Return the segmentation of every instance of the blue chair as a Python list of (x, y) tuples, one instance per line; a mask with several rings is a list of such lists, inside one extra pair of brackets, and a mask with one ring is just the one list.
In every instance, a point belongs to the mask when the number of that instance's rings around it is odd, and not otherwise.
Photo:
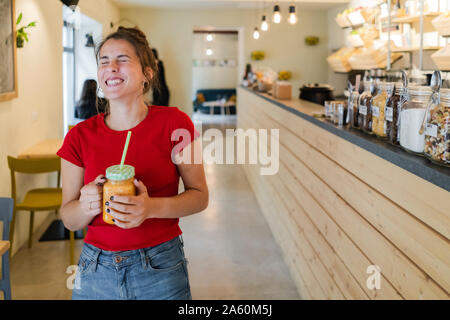
[[(0, 219), (3, 223), (3, 240), (8, 241), (9, 239), (10, 227), (10, 223), (12, 219), (13, 214), (14, 202), (12, 198), (0, 198)], [(2, 273), (0, 283), (0, 291), (3, 291), (5, 300), (11, 300), (10, 270), (9, 269), (9, 255), (6, 251), (1, 258), (2, 262)]]

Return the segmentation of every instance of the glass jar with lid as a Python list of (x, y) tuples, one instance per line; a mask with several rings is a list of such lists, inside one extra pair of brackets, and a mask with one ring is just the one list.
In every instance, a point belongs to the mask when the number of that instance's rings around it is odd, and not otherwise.
[(376, 87), (374, 83), (370, 81), (364, 81), (364, 92), (360, 95), (359, 99), (358, 114), (358, 127), (362, 130), (367, 133), (372, 133), (372, 113), (371, 108), (372, 100)]
[(359, 93), (356, 89), (355, 91), (349, 92), (348, 104), (348, 108), (347, 112), (348, 112), (347, 122), (351, 124), (349, 125), (354, 128), (358, 128), (358, 109)]
[(427, 124), (425, 130), (425, 144), (424, 153), (431, 161), (448, 166), (450, 166), (450, 89), (441, 89), (440, 93), (436, 94), (436, 98), (432, 102), (431, 108), (427, 117)]
[(106, 176), (107, 180), (103, 187), (103, 221), (109, 224), (114, 224), (113, 217), (109, 214), (107, 208), (106, 203), (112, 196), (117, 195), (127, 195), (127, 196), (136, 194), (136, 189), (133, 181), (135, 174), (135, 168), (130, 165), (116, 165), (106, 168)]
[(387, 132), (385, 112), (386, 110), (386, 104), (392, 93), (392, 84), (385, 82), (381, 82), (378, 87), (378, 94), (373, 97), (372, 106), (372, 132), (378, 137), (383, 139), (387, 139)]
[(420, 134), (419, 131), (421, 127), (429, 100), (432, 92), (430, 87), (420, 86), (408, 87), (408, 97), (407, 101), (402, 107), (400, 115), (400, 145), (407, 151), (422, 155), (424, 151), (425, 141), (425, 137), (424, 133)]
[(400, 111), (403, 105), (407, 99), (407, 88), (405, 88), (401, 82), (396, 82), (393, 88), (393, 93), (387, 102), (386, 107), (386, 132), (389, 142), (395, 145), (399, 145), (399, 119)]

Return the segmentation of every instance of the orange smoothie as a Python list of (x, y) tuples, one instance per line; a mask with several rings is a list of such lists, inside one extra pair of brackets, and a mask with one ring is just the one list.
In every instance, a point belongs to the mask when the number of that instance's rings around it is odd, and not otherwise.
[(110, 197), (114, 195), (136, 195), (136, 189), (134, 183), (133, 184), (135, 171), (133, 166), (128, 165), (124, 165), (120, 169), (120, 165), (115, 165), (107, 168), (106, 173), (107, 182), (103, 186), (103, 221), (109, 224), (114, 224), (112, 216), (106, 212), (107, 208), (105, 204), (106, 201), (110, 201)]

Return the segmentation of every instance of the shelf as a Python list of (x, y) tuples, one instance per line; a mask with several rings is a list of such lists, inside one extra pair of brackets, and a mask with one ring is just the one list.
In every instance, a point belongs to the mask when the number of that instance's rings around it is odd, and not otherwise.
[[(392, 19), (391, 22), (394, 23), (403, 23), (408, 24), (420, 21), (420, 15), (416, 15), (412, 16), (407, 16), (399, 18)], [(424, 18), (433, 18), (438, 16), (443, 13), (441, 12), (427, 12), (429, 13), (424, 13)]]
[[(420, 49), (419, 47), (416, 47), (412, 48), (392, 48), (391, 51), (394, 52), (416, 52), (420, 51)], [(426, 46), (422, 49), (425, 51), (436, 51), (442, 49), (442, 47), (434, 46)]]

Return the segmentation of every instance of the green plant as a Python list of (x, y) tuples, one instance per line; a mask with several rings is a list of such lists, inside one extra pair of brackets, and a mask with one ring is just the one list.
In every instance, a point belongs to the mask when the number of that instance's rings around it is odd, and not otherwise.
[[(24, 45), (24, 39), (27, 43), (29, 41), (28, 37), (28, 33), (24, 30), (31, 27), (35, 27), (37, 22), (35, 21), (32, 22), (31, 21), (28, 25), (20, 27), (16, 32), (16, 40), (17, 46), (18, 48), (22, 48)], [(18, 17), (16, 22), (16, 26), (18, 26), (21, 21), (23, 16), (21, 12)]]
[(305, 37), (305, 44), (311, 46), (317, 45), (319, 41), (319, 37), (313, 36), (309, 36)]
[(264, 51), (263, 51), (256, 50), (251, 52), (251, 59), (256, 61), (257, 60), (263, 60), (265, 56), (265, 55)]

